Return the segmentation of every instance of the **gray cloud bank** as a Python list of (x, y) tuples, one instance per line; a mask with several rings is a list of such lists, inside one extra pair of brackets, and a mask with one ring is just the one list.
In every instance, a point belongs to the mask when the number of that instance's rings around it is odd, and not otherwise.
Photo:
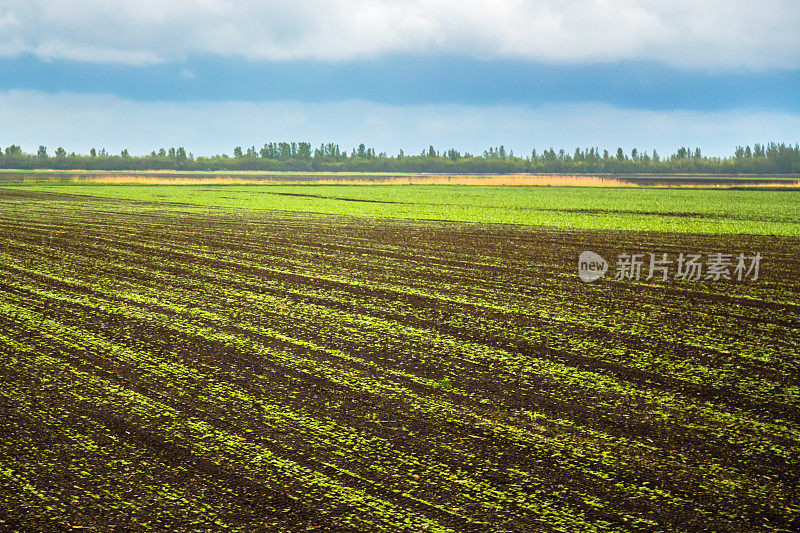
[(495, 0), (491, 2), (464, 0), (310, 0), (302, 2), (242, 0), (135, 0), (0, 0), (0, 57), (30, 54), (45, 60), (64, 59), (81, 61), (143, 64), (179, 60), (188, 56), (209, 54), (260, 60), (310, 59), (332, 61), (377, 57), (387, 54), (456, 54), (479, 58), (520, 58), (546, 62), (600, 62), (634, 60), (656, 61), (678, 67), (724, 69), (798, 68), (800, 59), (800, 2), (793, 0), (762, 0), (757, 3), (735, 0)]

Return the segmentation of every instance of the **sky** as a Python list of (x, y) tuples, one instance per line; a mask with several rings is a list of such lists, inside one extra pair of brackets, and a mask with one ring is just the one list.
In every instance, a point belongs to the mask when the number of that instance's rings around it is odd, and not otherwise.
[(757, 3), (734, 0), (457, 0), (308, 0), (301, 2), (238, 0), (136, 0), (0, 0), (0, 146), (19, 144), (30, 153), (42, 145), (86, 154), (91, 147), (142, 154), (161, 147), (182, 146), (197, 155), (230, 154), (235, 146), (258, 146), (274, 141), (337, 142), (346, 150), (363, 142), (379, 151), (417, 153), (431, 145), (479, 154), (489, 147), (502, 145), (524, 156), (533, 149), (589, 147), (652, 150), (668, 155), (681, 146), (700, 146), (707, 155), (728, 155), (736, 145), (770, 142), (800, 143), (800, 2), (796, 0), (762, 0)]

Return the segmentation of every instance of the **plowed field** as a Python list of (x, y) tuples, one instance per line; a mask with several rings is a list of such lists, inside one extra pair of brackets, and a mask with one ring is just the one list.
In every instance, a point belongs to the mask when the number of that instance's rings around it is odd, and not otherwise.
[[(51, 532), (89, 527), (100, 531), (238, 530), (254, 531), (797, 531), (800, 527), (800, 247), (799, 238), (546, 228), (493, 224), (397, 220), (214, 208), (0, 190), (0, 528)], [(760, 252), (764, 257), (757, 281), (579, 281), (576, 257), (585, 249), (610, 257), (623, 252)]]

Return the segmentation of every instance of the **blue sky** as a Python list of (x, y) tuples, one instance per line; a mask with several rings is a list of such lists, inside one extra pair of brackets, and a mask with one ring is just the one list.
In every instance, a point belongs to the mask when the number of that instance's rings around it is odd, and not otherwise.
[(730, 154), (734, 145), (768, 141), (799, 142), (800, 133), (800, 1), (764, 0), (757, 11), (752, 3), (713, 0), (660, 2), (655, 0), (497, 0), (491, 3), (466, 1), (313, 0), (303, 3), (209, 0), (162, 3), (79, 0), (73, 2), (0, 0), (0, 146), (16, 143), (31, 152), (40, 144), (83, 152), (94, 146), (143, 153), (162, 146), (182, 145), (197, 154), (230, 153), (234, 145), (258, 145), (274, 140), (334, 141), (348, 147), (364, 141), (381, 151), (414, 153), (431, 144), (479, 153), (488, 146), (503, 144), (524, 155), (533, 148), (589, 146), (652, 149), (668, 154), (681, 145), (699, 146), (711, 154)]

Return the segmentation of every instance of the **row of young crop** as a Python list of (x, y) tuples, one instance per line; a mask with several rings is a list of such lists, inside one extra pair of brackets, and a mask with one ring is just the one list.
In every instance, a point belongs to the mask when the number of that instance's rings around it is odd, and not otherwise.
[[(146, 428), (161, 440), (256, 483), (252, 455), (270, 451), (269, 467), (285, 474), (310, 471), (318, 484), (293, 486), (308, 501), (321, 492), (352, 511), (355, 504), (333, 488), (346, 489), (408, 512), (369, 526), (389, 528), (400, 520), (417, 520), (416, 527), (517, 527), (547, 523), (570, 530), (625, 527), (637, 519), (642, 529), (685, 515), (685, 526), (713, 523), (733, 529), (777, 506), (792, 513), (791, 450), (798, 441), (796, 424), (750, 410), (637, 381), (604, 367), (592, 368), (542, 348), (589, 353), (599, 361), (641, 371), (651, 353), (626, 354), (631, 337), (615, 336), (613, 328), (578, 328), (579, 305), (560, 315), (551, 308), (568, 289), (564, 283), (528, 285), (520, 292), (522, 305), (508, 305), (516, 271), (500, 269), (488, 276), (479, 270), (503, 261), (487, 259), (482, 267), (457, 266), (449, 255), (447, 268), (426, 268), (426, 259), (403, 261), (396, 241), (389, 252), (359, 236), (360, 246), (330, 252), (323, 260), (314, 255), (313, 231), (302, 227), (293, 249), (277, 241), (280, 228), (266, 224), (234, 242), (221, 237), (237, 233), (233, 224), (224, 232), (175, 223), (161, 240), (152, 235), (158, 223), (139, 224), (133, 217), (108, 230), (99, 225), (75, 234), (74, 220), (60, 219), (56, 233), (36, 219), (3, 236), (3, 315), (14, 317), (6, 332), (29, 333), (29, 358), (15, 356), (14, 368), (24, 373), (36, 367), (63, 377), (47, 390), (60, 390), (67, 377), (80, 375), (81, 390), (60, 397), (90, 412), (111, 412), (129, 428)], [(584, 346), (558, 336), (558, 328), (570, 328), (571, 338), (590, 339)], [(521, 324), (532, 324), (535, 335), (527, 339)], [(171, 415), (162, 421), (153, 414), (162, 407)], [(608, 296), (627, 302), (631, 295), (614, 292)], [(656, 370), (687, 378), (668, 366)], [(537, 349), (520, 350), (520, 338)], [(4, 341), (14, 354), (26, 350)], [(561, 322), (548, 329), (553, 314)], [(732, 452), (744, 440), (741, 455)], [(199, 233), (205, 242), (191, 244)]]
[[(63, 530), (73, 528), (90, 528), (105, 516), (115, 516), (117, 527), (139, 530), (155, 529), (156, 525), (200, 531), (212, 528), (227, 528), (235, 523), (244, 510), (232, 487), (220, 480), (200, 486), (198, 479), (208, 482), (207, 476), (170, 463), (154, 455), (145, 447), (136, 446), (77, 409), (74, 403), (53, 400), (56, 396), (52, 388), (37, 379), (46, 370), (38, 366), (33, 368), (19, 364), (20, 354), (31, 349), (2, 334), (3, 356), (14, 359), (14, 365), (3, 365), (0, 392), (4, 402), (13, 407), (3, 414), (2, 468), (3, 484), (0, 521), (7, 529)], [(276, 518), (281, 513), (273, 507), (271, 511)]]
[[(130, 432), (147, 433), (165, 446), (173, 446), (248, 481), (262, 491), (282, 494), (294, 501), (304, 502), (322, 515), (336, 515), (336, 522), (344, 526), (391, 529), (398, 524), (407, 523), (409, 530), (445, 530), (421, 515), (378, 498), (368, 496), (362, 490), (342, 484), (323, 473), (280, 456), (261, 433), (259, 443), (235, 432), (217, 427), (207, 421), (211, 416), (192, 416), (184, 410), (174, 408), (157, 393), (148, 389), (147, 373), (137, 374), (137, 380), (142, 381), (143, 392), (137, 392), (128, 379), (107, 379), (87, 370), (97, 363), (95, 358), (39, 355), (47, 346), (33, 344), (25, 348), (14, 350), (15, 370), (22, 373), (37, 373), (45, 376), (40, 385), (56, 393), (59, 399), (76, 408), (113, 417)], [(59, 331), (53, 337), (69, 344), (60, 347), (60, 352), (105, 352), (110, 348), (95, 339), (86, 339), (85, 331), (80, 341), (58, 324), (45, 320), (39, 329), (49, 338), (48, 325)], [(116, 349), (111, 364), (126, 356), (155, 367), (152, 371), (171, 384), (179, 383), (177, 374), (169, 366), (152, 363), (152, 356)], [(110, 378), (116, 372), (107, 369)]]
[[(511, 516), (527, 513), (531, 516), (539, 516), (538, 506), (525, 491), (519, 491), (515, 500), (484, 482), (469, 481), (472, 475), (462, 471), (453, 472), (431, 460), (432, 453), (417, 459), (406, 450), (396, 450), (372, 436), (365, 442), (359, 442), (360, 436), (351, 430), (338, 434), (336, 425), (322, 424), (309, 417), (293, 416), (284, 403), (270, 406), (262, 400), (257, 401), (230, 383), (208, 382), (210, 376), (221, 380), (220, 372), (213, 369), (205, 373), (194, 363), (191, 368), (172, 361), (161, 361), (152, 353), (131, 352), (80, 329), (71, 335), (80, 338), (80, 344), (72, 344), (69, 348), (94, 354), (69, 361), (74, 365), (105, 371), (123, 383), (159, 396), (164, 396), (177, 403), (176, 408), (187, 410), (190, 404), (192, 413), (201, 413), (209, 420), (224, 418), (226, 427), (235, 427), (245, 433), (257, 432), (261, 445), (265, 444), (265, 427), (247, 428), (236, 425), (257, 420), (265, 425), (268, 434), (276, 432), (295, 436), (294, 449), (283, 449), (283, 453), (297, 453), (318, 463), (330, 453), (351, 460), (358, 459), (356, 466), (363, 468), (362, 459), (367, 458), (378, 479), (396, 479), (419, 486), (406, 488), (401, 495), (422, 502), (422, 498), (413, 498), (412, 492), (423, 492), (426, 484), (434, 495), (454, 479), (458, 479), (459, 492), (449, 493), (448, 506), (459, 505), (468, 509), (488, 499), (486, 511)], [(262, 349), (260, 355), (275, 360), (284, 357), (302, 371), (319, 373), (324, 371), (316, 361), (298, 361), (297, 353), (268, 353)], [(45, 337), (61, 338), (62, 349), (69, 336), (64, 327), (47, 319), (39, 321), (34, 318)], [(425, 410), (429, 416), (441, 416), (448, 413), (452, 424), (455, 406), (424, 404), (420, 398), (415, 398), (420, 404), (409, 409)], [(366, 383), (359, 386), (370, 388), (375, 398), (389, 399), (403, 389)], [(459, 460), (469, 463), (479, 472), (485, 471), (496, 476), (501, 474), (489, 465), (485, 468), (476, 463), (476, 458), (462, 455)], [(354, 376), (341, 374), (337, 380), (352, 388), (356, 383)], [(566, 520), (570, 516), (562, 506), (557, 517), (548, 517), (552, 523)], [(468, 431), (481, 433), (494, 426), (486, 420), (485, 427), (468, 426)], [(262, 377), (251, 372), (248, 377), (249, 388)], [(6, 308), (15, 317), (23, 317), (22, 310)], [(418, 484), (411, 480), (420, 473), (426, 476)], [(445, 451), (447, 455), (453, 455), (454, 447), (449, 445)], [(268, 389), (272, 383), (267, 379), (260, 390)], [(62, 333), (48, 332), (48, 325), (58, 329)], [(572, 528), (582, 524), (572, 518)], [(155, 428), (138, 424), (151, 432)], [(498, 497), (500, 502), (491, 504)]]
[[(780, 370), (794, 371), (797, 367), (782, 367), (787, 359), (778, 356), (785, 352), (786, 344), (765, 345), (764, 341), (772, 338), (769, 323), (758, 324), (746, 329), (736, 327), (752, 309), (738, 305), (728, 305), (697, 312), (700, 319), (692, 326), (699, 331), (681, 335), (682, 339), (673, 338), (672, 342), (686, 348), (681, 355), (682, 365), (670, 360), (664, 364), (677, 363), (670, 369), (672, 374), (691, 368), (693, 372), (701, 372), (689, 380), (695, 382), (714, 380), (713, 385), (728, 383), (738, 376), (730, 372), (722, 372), (719, 376), (709, 375), (713, 370), (701, 360), (695, 361), (690, 358), (705, 354), (707, 360), (710, 356), (716, 360), (721, 356), (734, 358), (729, 365), (751, 365), (755, 362), (768, 363), (760, 365), (756, 370), (765, 371), (769, 366), (773, 375), (786, 374)], [(518, 302), (517, 309), (504, 309), (509, 312), (525, 310), (529, 319), (540, 318), (536, 325), (538, 330), (550, 324), (559, 331), (564, 326), (585, 328), (588, 321), (589, 329), (600, 329), (605, 336), (632, 336), (636, 341), (653, 337), (654, 324), (670, 324), (662, 319), (673, 316), (683, 308), (690, 308), (694, 303), (687, 298), (677, 299), (676, 305), (664, 306), (660, 295), (655, 291), (636, 295), (637, 305), (625, 316), (615, 317), (616, 323), (609, 324), (607, 315), (596, 321), (586, 315), (593, 307), (586, 306), (566, 315), (561, 308), (558, 313), (551, 314), (546, 311), (560, 293), (551, 289), (544, 294), (538, 291), (535, 300), (521, 296), (517, 281), (517, 288), (493, 293), (492, 300), (503, 302)], [(389, 264), (366, 267), (363, 261), (353, 264), (353, 257), (347, 258), (349, 281), (358, 291), (360, 285), (354, 282), (351, 272), (390, 272), (402, 270), (408, 278), (427, 279), (432, 282), (427, 291), (418, 291), (443, 300), (449, 299), (454, 306), (481, 301), (485, 305), (489, 298), (474, 299), (475, 288), (466, 283), (461, 287), (467, 291), (472, 291), (473, 300), (467, 301), (462, 298), (448, 298), (448, 292), (442, 290), (445, 283), (436, 283), (435, 273), (425, 271), (415, 271), (412, 264), (402, 264), (398, 269)], [(307, 267), (311, 262), (307, 261), (303, 264), (298, 262), (276, 265), (276, 255), (272, 252), (283, 253), (283, 248), (267, 248), (272, 272), (302, 272), (302, 267)], [(634, 332), (620, 327), (620, 323), (634, 323), (630, 319), (632, 311), (645, 318), (652, 325)], [(238, 268), (263, 268), (266, 254), (245, 263), (236, 260), (230, 261)], [(386, 285), (400, 294), (414, 292), (403, 286), (403, 280), (394, 279), (395, 283)], [(749, 394), (758, 394), (759, 383), (744, 383)], [(469, 281), (480, 276), (470, 276), (461, 271), (454, 279)], [(222, 255), (226, 261), (230, 255), (224, 250), (217, 250), (216, 260)], [(651, 366), (653, 371), (663, 372), (664, 366)], [(770, 387), (770, 398), (781, 392)], [(670, 354), (659, 354), (658, 363)], [(738, 307), (742, 309), (734, 314), (730, 311)], [(430, 288), (435, 286), (436, 292), (431, 294)], [(511, 287), (515, 284), (511, 280), (507, 285)], [(697, 294), (687, 289), (686, 294)], [(764, 317), (770, 319), (768, 310)], [(327, 256), (324, 263), (331, 263)], [(692, 364), (686, 364), (687, 356)], [(797, 329), (790, 327), (788, 333)], [(210, 257), (201, 253), (199, 257)], [(659, 341), (665, 336), (660, 333)], [(586, 334), (586, 328), (581, 333)], [(157, 254), (159, 250), (152, 250)]]
[[(688, 387), (705, 387), (709, 389), (725, 391), (731, 389), (731, 382), (746, 398), (768, 398), (773, 403), (784, 395), (784, 403), (794, 403), (797, 386), (791, 382), (784, 384), (776, 383), (771, 376), (792, 375), (792, 372), (767, 371), (768, 380), (761, 378), (765, 372), (753, 372), (752, 377), (745, 373), (753, 368), (742, 364), (742, 360), (734, 354), (728, 353), (733, 359), (730, 363), (720, 365), (720, 360), (725, 353), (715, 350), (703, 352), (695, 346), (677, 346), (682, 349), (676, 354), (680, 359), (669, 360), (669, 351), (662, 350), (664, 343), (660, 339), (651, 350), (632, 350), (626, 341), (630, 343), (630, 335), (619, 333), (608, 327), (593, 326), (595, 335), (599, 329), (601, 334), (600, 341), (592, 340), (593, 333), (575, 319), (544, 319), (530, 314), (524, 317), (530, 328), (521, 334), (517, 332), (513, 341), (520, 339), (533, 346), (545, 346), (566, 351), (593, 353), (592, 363), (622, 364), (624, 368), (647, 372), (658, 382), (657, 376), (665, 374), (687, 382)], [(508, 329), (508, 322), (502, 319), (515, 316), (507, 311), (500, 320), (488, 321), (484, 318), (477, 321), (474, 316), (459, 314), (456, 309), (465, 302), (454, 302), (455, 310), (447, 314), (450, 321), (458, 321), (460, 316), (472, 330), (486, 330), (490, 333), (503, 334), (503, 328)], [(232, 284), (240, 280), (218, 267), (209, 270), (202, 282), (225, 275)], [(350, 289), (351, 299), (357, 297), (352, 289), (361, 290), (365, 285), (348, 285), (347, 281), (326, 279)], [(438, 304), (447, 302), (446, 298), (434, 292), (423, 296), (436, 299)], [(276, 275), (288, 272), (283, 270), (261, 268), (260, 273)], [(701, 365), (697, 360), (698, 356), (714, 361), (715, 366)], [(418, 315), (426, 310), (407, 305), (410, 314)], [(396, 286), (378, 287), (392, 291), (398, 296), (403, 294)], [(402, 299), (398, 297), (390, 303), (393, 308), (404, 305)], [(300, 291), (313, 294), (314, 288), (300, 285)], [(634, 337), (632, 342), (642, 344), (642, 337)], [(616, 347), (610, 343), (615, 337), (620, 338)], [(398, 319), (408, 319), (409, 315), (397, 314)], [(157, 269), (156, 265), (147, 265), (146, 270)], [(584, 339), (576, 347), (575, 338)], [(361, 298), (360, 306), (370, 298)], [(251, 264), (239, 268), (255, 268)], [(193, 274), (201, 274), (194, 266)], [(112, 250), (119, 257), (121, 250)], [(547, 329), (551, 329), (556, 332), (549, 335)], [(620, 353), (625, 357), (620, 360)], [(448, 322), (436, 321), (440, 324)]]

